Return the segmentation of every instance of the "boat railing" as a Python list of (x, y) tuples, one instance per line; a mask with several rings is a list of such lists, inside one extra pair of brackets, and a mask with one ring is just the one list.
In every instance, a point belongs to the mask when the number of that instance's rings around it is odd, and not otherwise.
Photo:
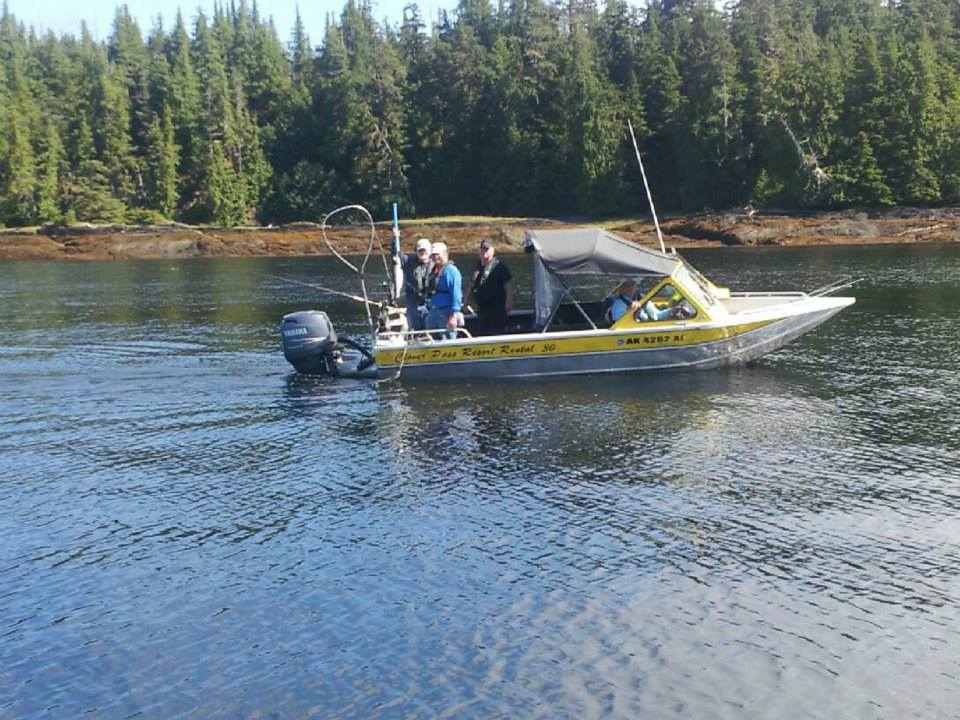
[(858, 278), (844, 277), (814, 290), (810, 291), (809, 295), (815, 297), (821, 297), (828, 296), (849, 288), (863, 281), (863, 278)]
[[(389, 340), (401, 339), (406, 345), (413, 341), (419, 341), (433, 344), (452, 340), (445, 335), (450, 331), (446, 328), (437, 328), (439, 329), (421, 330), (391, 331), (378, 333), (378, 339)], [(452, 339), (473, 339), (473, 335), (464, 327), (457, 327), (457, 337)]]
[(730, 298), (757, 298), (770, 297), (791, 298), (789, 297), (798, 298), (807, 297), (807, 293), (799, 291), (785, 291), (781, 292), (730, 292)]

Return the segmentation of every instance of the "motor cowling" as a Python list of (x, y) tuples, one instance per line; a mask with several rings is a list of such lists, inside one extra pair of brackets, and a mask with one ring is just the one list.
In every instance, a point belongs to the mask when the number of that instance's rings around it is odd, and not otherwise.
[(324, 311), (307, 310), (287, 314), (283, 317), (280, 331), (283, 350), (285, 357), (299, 373), (317, 375), (338, 374), (335, 355), (338, 339), (331, 321)]

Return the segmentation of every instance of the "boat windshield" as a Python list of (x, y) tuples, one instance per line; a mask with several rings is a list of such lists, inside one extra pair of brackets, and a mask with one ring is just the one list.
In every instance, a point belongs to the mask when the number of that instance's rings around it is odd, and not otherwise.
[(711, 290), (709, 281), (697, 270), (691, 265), (687, 261), (683, 260), (682, 268), (676, 273), (681, 280), (693, 280), (686, 283), (694, 297), (703, 307), (708, 308), (712, 307), (716, 303), (716, 298)]
[(674, 283), (666, 282), (650, 297), (634, 313), (634, 319), (639, 322), (643, 322), (667, 320), (682, 320), (695, 318), (698, 312), (696, 307)]

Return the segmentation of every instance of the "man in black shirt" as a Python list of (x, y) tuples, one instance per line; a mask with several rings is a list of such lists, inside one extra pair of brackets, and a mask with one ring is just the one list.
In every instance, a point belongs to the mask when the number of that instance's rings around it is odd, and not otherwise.
[(476, 304), (478, 320), (477, 335), (496, 335), (505, 333), (507, 322), (507, 315), (512, 305), (512, 274), (507, 266), (495, 256), (495, 251), (491, 241), (484, 239), (479, 245), (479, 260), (474, 273), (471, 294)]

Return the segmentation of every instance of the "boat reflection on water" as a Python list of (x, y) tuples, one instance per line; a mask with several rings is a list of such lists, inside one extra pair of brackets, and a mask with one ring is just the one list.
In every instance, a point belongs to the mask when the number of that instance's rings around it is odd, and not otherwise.
[[(789, 391), (782, 374), (758, 368), (733, 368), (712, 373), (685, 372), (653, 377), (634, 376), (590, 378), (571, 383), (570, 378), (460, 385), (416, 383), (396, 384), (383, 394), (377, 422), (380, 432), (402, 450), (410, 446), (419, 453), (455, 460), (458, 455), (495, 454), (505, 450), (516, 461), (530, 460), (533, 468), (591, 464), (597, 471), (621, 466), (626, 460), (640, 467), (650, 465), (658, 455), (671, 454), (670, 448), (692, 443), (704, 450), (717, 443), (725, 445), (729, 436), (755, 436), (769, 426), (770, 420), (756, 413), (745, 416), (730, 410), (729, 395), (740, 396), (735, 404), (780, 405)], [(780, 427), (780, 432), (790, 433), (789, 427)]]
[[(331, 485), (330, 475), (342, 476), (334, 500), (347, 512), (366, 512), (369, 505), (381, 513), (412, 513), (421, 524), (408, 530), (419, 536), (468, 522), (484, 537), (496, 537), (498, 526), (528, 523), (534, 536), (523, 542), (578, 546), (578, 538), (596, 532), (632, 551), (608, 560), (607, 572), (651, 577), (670, 567), (696, 578), (731, 559), (725, 551), (742, 533), (729, 519), (739, 512), (770, 518), (805, 508), (844, 508), (861, 490), (840, 464), (814, 481), (799, 467), (798, 447), (827, 447), (825, 438), (842, 436), (842, 416), (831, 410), (831, 394), (819, 379), (782, 367), (747, 366), (706, 373), (693, 371), (653, 377), (611, 377), (464, 384), (413, 382), (382, 384), (291, 378), (287, 384), (288, 406), (304, 416), (316, 456), (335, 460), (313, 470), (313, 483)], [(545, 518), (520, 519), (525, 512), (550, 513), (553, 537), (540, 537)], [(365, 467), (378, 466), (375, 475), (365, 477), (355, 468), (357, 448), (363, 446)], [(756, 572), (766, 574), (769, 567), (761, 561)], [(332, 407), (343, 399), (348, 409)], [(830, 465), (821, 449), (820, 462)]]
[(338, 445), (375, 440), (387, 454), (396, 457), (412, 477), (425, 477), (440, 472), (450, 477), (495, 467), (504, 475), (619, 476), (627, 468), (635, 480), (688, 481), (722, 475), (724, 459), (731, 454), (744, 454), (762, 446), (804, 442), (813, 434), (837, 432), (835, 414), (824, 411), (830, 394), (819, 387), (816, 379), (780, 368), (737, 367), (706, 373), (692, 371), (653, 376), (612, 376), (581, 378), (574, 382), (567, 378), (466, 383), (462, 384), (418, 382), (380, 383), (289, 375), (285, 388), (285, 407), (315, 425), (309, 434), (336, 455)]

